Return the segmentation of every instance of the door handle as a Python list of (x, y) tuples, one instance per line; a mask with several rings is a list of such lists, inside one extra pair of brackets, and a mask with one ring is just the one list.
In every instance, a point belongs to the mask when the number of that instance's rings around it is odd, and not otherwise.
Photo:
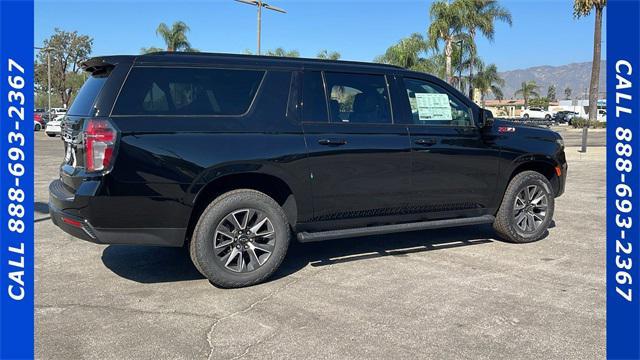
[(331, 146), (339, 146), (347, 144), (347, 141), (345, 140), (335, 140), (325, 139), (321, 139), (317, 141), (320, 145)]
[(425, 146), (431, 146), (436, 144), (436, 139), (432, 138), (424, 138), (422, 139), (418, 139), (414, 141), (415, 144)]

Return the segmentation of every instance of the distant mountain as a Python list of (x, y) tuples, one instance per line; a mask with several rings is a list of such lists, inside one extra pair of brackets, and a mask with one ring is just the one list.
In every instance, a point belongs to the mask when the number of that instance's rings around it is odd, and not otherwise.
[[(546, 96), (549, 85), (556, 85), (556, 95), (559, 100), (564, 99), (564, 90), (568, 87), (572, 89), (572, 99), (581, 98), (586, 88), (588, 90), (591, 73), (591, 62), (584, 62), (558, 66), (540, 66), (523, 69), (501, 72), (500, 75), (505, 81), (506, 85), (502, 88), (505, 98), (514, 98), (515, 91), (520, 88), (521, 82), (534, 80), (539, 87), (540, 96)], [(606, 88), (606, 76), (605, 61), (603, 61), (601, 67), (599, 90), (601, 94), (605, 92)]]

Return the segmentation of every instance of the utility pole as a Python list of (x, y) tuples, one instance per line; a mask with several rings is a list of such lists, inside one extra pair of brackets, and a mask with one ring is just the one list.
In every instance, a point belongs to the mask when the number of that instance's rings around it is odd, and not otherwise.
[[(586, 154), (587, 150), (587, 140), (590, 114), (587, 114), (587, 118), (583, 126), (581, 146), (581, 152)], [(583, 99), (588, 96), (587, 95), (587, 88), (585, 88), (584, 91), (583, 95)], [(597, 105), (596, 107), (596, 116), (597, 114)]]
[(261, 0), (235, 0), (235, 1), (258, 7), (257, 8), (257, 55), (261, 55), (261, 34), (262, 12), (262, 8), (271, 10), (282, 13), (287, 13), (284, 9), (269, 5)]

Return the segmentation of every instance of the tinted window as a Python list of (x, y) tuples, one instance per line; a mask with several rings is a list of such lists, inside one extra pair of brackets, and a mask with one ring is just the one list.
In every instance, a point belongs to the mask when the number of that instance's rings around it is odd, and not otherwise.
[(101, 74), (103, 75), (90, 76), (82, 86), (69, 109), (68, 114), (71, 115), (88, 116), (93, 115), (93, 106), (97, 98), (108, 77), (108, 74)]
[(328, 122), (326, 97), (325, 95), (323, 82), (321, 73), (317, 71), (305, 72), (303, 79), (303, 121), (317, 121)]
[(351, 74), (339, 73), (332, 73), (326, 72), (325, 77), (327, 84), (327, 92), (329, 96), (329, 104), (330, 118), (332, 122), (355, 123), (392, 123), (390, 112), (389, 99), (385, 77), (381, 75)]
[(412, 79), (404, 79), (404, 81), (411, 110), (411, 119), (413, 124), (430, 125), (467, 126), (472, 125), (471, 109), (443, 88), (431, 83), (422, 80)]
[(264, 71), (215, 69), (181, 68), (161, 68), (139, 67), (132, 69), (120, 94), (113, 111), (114, 115), (241, 115), (247, 111), (259, 87)]

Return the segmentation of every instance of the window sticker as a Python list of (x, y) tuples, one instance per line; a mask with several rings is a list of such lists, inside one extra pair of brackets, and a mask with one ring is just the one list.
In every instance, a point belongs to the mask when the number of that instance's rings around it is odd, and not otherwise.
[(449, 103), (449, 99), (447, 94), (429, 93), (417, 93), (415, 94), (419, 118), (420, 121), (441, 120), (452, 121), (452, 114), (451, 107)]

